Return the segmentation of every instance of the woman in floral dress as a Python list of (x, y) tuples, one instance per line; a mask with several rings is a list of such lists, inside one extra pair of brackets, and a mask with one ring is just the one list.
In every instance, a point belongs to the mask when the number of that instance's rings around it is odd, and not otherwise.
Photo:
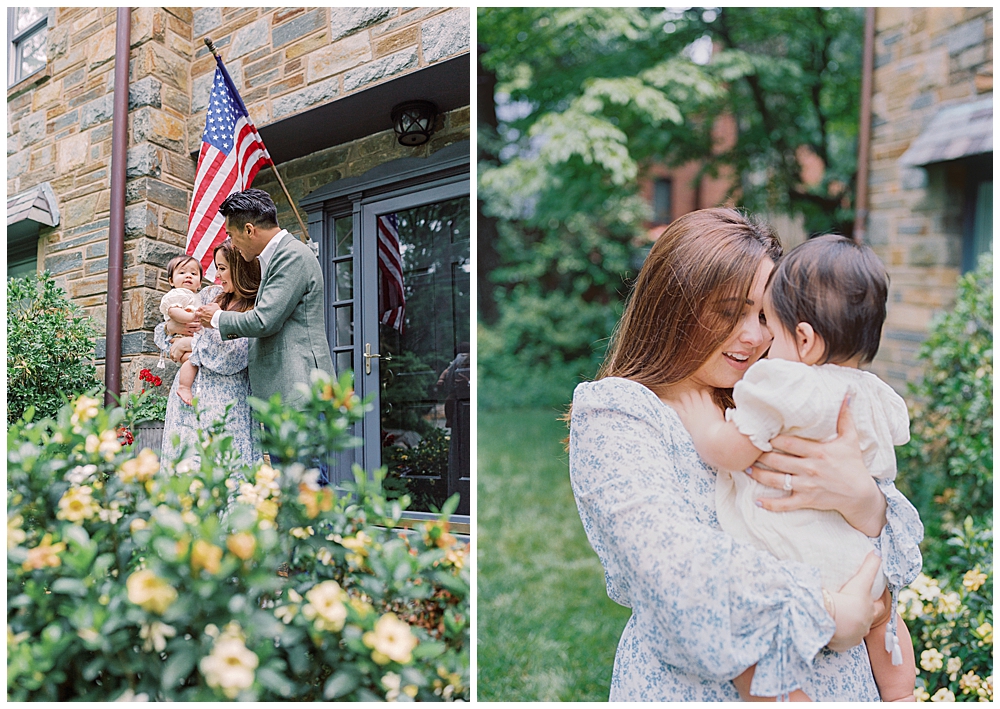
[[(168, 342), (162, 322), (155, 328), (155, 343), (162, 350), (170, 347), (171, 358), (176, 361), (182, 352), (191, 350), (191, 361), (199, 367), (193, 387), (197, 408), (186, 405), (177, 394), (178, 380), (176, 376), (170, 391), (165, 419), (161, 460), (163, 466), (171, 467), (182, 457), (192, 457), (199, 427), (204, 429), (225, 416), (227, 406), (231, 405), (224, 428), (233, 440), (233, 448), (241, 457), (243, 464), (249, 465), (262, 458), (253, 431), (253, 422), (247, 398), (251, 394), (247, 366), (249, 341), (245, 338), (223, 341), (217, 329), (205, 328), (196, 337), (184, 336)], [(199, 295), (201, 304), (217, 303), (225, 310), (246, 311), (253, 307), (260, 281), (260, 269), (258, 261), (246, 262), (237, 254), (230, 241), (226, 239), (213, 254), (220, 284), (204, 288)], [(196, 408), (200, 416), (200, 423), (195, 414)]]
[[(640, 273), (597, 380), (577, 386), (573, 400), (570, 440), (570, 474), (583, 526), (604, 567), (609, 597), (633, 610), (618, 646), (611, 684), (611, 701), (734, 701), (752, 696), (807, 698), (817, 701), (879, 701), (863, 641), (877, 609), (868, 592), (879, 564), (874, 553), (839, 593), (822, 590), (818, 569), (739, 544), (720, 529), (715, 506), (715, 471), (700, 460), (678, 414), (677, 394), (687, 386), (710, 392), (721, 406), (731, 405), (731, 388), (770, 345), (771, 336), (762, 317), (762, 297), (767, 278), (782, 249), (770, 228), (727, 208), (693, 212), (673, 222), (654, 245)], [(889, 585), (905, 586), (919, 573), (922, 527), (915, 510), (890, 483), (874, 480), (864, 468), (853, 422), (842, 412), (838, 439), (824, 444), (786, 436), (774, 440), (781, 452), (765, 453), (749, 472), (760, 483), (780, 489), (792, 481), (792, 496), (762, 505), (834, 510), (875, 541)]]

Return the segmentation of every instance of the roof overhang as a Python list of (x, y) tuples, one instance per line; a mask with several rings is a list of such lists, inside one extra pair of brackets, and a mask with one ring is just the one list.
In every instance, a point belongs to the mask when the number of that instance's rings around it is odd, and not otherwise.
[(945, 107), (939, 111), (900, 159), (900, 164), (910, 167), (919, 167), (956, 160), (992, 152), (993, 103), (992, 93), (977, 100)]
[(268, 151), (277, 165), (312, 153), (376, 133), (392, 129), (391, 109), (398, 104), (410, 100), (425, 100), (433, 102), (441, 114), (470, 104), (471, 54), (467, 53), (439, 62), (334, 100), (297, 114), (257, 128)]
[(8, 230), (27, 221), (34, 222), (31, 226), (37, 229), (37, 225), (48, 226), (56, 226), (59, 222), (59, 212), (55, 194), (48, 182), (43, 182), (19, 194), (8, 197), (7, 204), (7, 222)]

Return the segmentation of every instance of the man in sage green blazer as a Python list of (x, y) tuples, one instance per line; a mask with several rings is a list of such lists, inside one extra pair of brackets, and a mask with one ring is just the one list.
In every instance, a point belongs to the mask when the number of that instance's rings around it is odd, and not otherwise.
[(326, 334), (323, 277), (320, 265), (312, 250), (277, 225), (275, 205), (267, 192), (255, 188), (232, 194), (218, 208), (226, 220), (226, 231), (245, 262), (257, 258), (261, 263), (261, 282), (254, 309), (244, 312), (221, 311), (217, 304), (202, 305), (197, 314), (203, 326), (217, 328), (223, 339), (250, 338), (248, 369), (253, 396), (267, 400), (276, 392), (281, 394), (282, 402), (294, 406), (304, 399), (295, 384), (309, 383), (311, 370), (319, 368), (333, 375), (334, 370)]

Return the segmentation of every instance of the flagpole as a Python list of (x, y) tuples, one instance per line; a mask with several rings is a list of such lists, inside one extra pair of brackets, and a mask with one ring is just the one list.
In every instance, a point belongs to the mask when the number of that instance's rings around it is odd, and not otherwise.
[[(278, 181), (281, 188), (297, 220), (301, 230), (302, 235), (300, 238), (303, 244), (308, 242), (309, 236), (308, 231), (297, 209), (297, 208), (288, 191), (273, 160), (268, 156), (271, 168)], [(205, 37), (204, 42), (208, 49), (216, 58), (220, 58), (219, 52), (212, 41), (210, 37)]]

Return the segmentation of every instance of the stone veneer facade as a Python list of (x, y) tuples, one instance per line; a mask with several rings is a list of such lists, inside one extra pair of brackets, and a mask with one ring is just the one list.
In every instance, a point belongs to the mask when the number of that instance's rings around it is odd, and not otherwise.
[[(123, 388), (132, 389), (139, 369), (155, 361), (152, 330), (161, 319), (158, 300), (167, 289), (165, 264), (184, 249), (196, 160), (190, 153), (199, 151), (215, 63), (201, 39), (211, 35), (257, 127), (364, 90), (372, 85), (469, 52), (470, 10), (458, 8), (137, 8), (132, 10), (123, 311)], [(106, 315), (112, 112), (116, 8), (53, 8), (48, 19), (48, 64), (45, 70), (8, 89), (8, 197), (49, 181), (58, 199), (62, 219), (57, 226), (40, 230), (38, 268), (49, 270), (73, 300), (93, 317), (101, 331), (95, 354), (103, 377), (104, 327)], [(468, 105), (439, 116), (432, 141), (412, 149), (399, 145), (390, 129), (278, 165), (294, 201), (334, 179), (362, 174), (370, 168), (400, 157), (422, 157), (471, 135)], [(264, 168), (253, 185), (270, 191), (279, 207), (279, 224), (300, 231), (270, 169)]]
[(981, 95), (992, 93), (992, 8), (877, 8), (876, 20), (873, 122), (870, 162), (870, 207), (866, 238), (887, 265), (891, 280), (887, 318), (881, 349), (871, 369), (901, 392), (921, 374), (915, 358), (934, 315), (952, 306), (961, 265), (963, 234), (964, 171), (958, 166), (928, 169), (903, 167), (898, 160), (942, 107), (976, 100)]

